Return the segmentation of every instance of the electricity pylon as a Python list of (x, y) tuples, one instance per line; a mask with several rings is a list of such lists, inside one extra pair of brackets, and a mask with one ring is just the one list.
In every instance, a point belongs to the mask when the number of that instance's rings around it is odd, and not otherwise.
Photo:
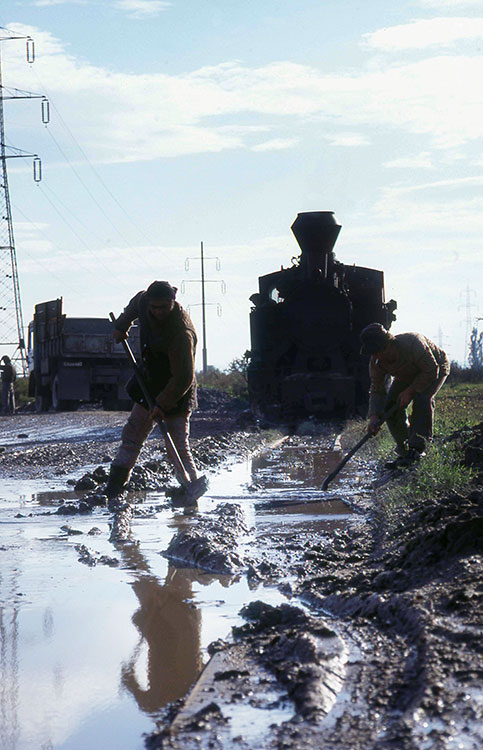
[[(201, 275), (201, 279), (190, 279), (181, 281), (181, 293), (185, 292), (185, 283), (190, 282), (201, 283), (201, 303), (194, 304), (201, 304), (202, 310), (202, 371), (206, 376), (208, 369), (207, 345), (206, 326), (206, 306), (216, 304), (218, 316), (221, 317), (222, 309), (220, 303), (207, 303), (205, 297), (205, 283), (220, 283), (222, 293), (225, 294), (226, 290), (226, 285), (223, 280), (219, 280), (206, 279), (204, 265), (205, 260), (203, 242), (201, 242), (200, 257)], [(219, 271), (221, 266), (219, 257), (213, 257), (216, 261), (216, 270)], [(189, 271), (189, 262), (190, 258), (186, 258), (185, 263), (185, 270)], [(189, 314), (190, 309), (193, 305), (188, 305), (187, 310)]]
[[(41, 178), (41, 163), (39, 157), (6, 145), (5, 138), (4, 101), (8, 99), (29, 99), (38, 98), (42, 99), (42, 121), (46, 124), (49, 120), (49, 109), (46, 97), (17, 89), (7, 89), (3, 84), (1, 62), (1, 43), (0, 46), (0, 198), (0, 347), (15, 347), (12, 359), (20, 364), (24, 377), (27, 373), (27, 362), (19, 280), (7, 175), (7, 159), (33, 157), (33, 179), (38, 182)], [(34, 43), (31, 37), (19, 35), (0, 27), (0, 42), (25, 39), (27, 63), (33, 63), (35, 58)]]

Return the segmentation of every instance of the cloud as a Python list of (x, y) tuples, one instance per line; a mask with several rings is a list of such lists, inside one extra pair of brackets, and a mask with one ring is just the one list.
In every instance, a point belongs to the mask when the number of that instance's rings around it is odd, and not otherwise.
[(279, 138), (263, 142), (252, 147), (252, 150), (260, 152), (263, 151), (268, 151), (281, 150), (294, 147), (298, 144), (298, 139), (294, 138)]
[(470, 8), (481, 9), (481, 0), (417, 0), (416, 4), (418, 4), (426, 8), (434, 8), (438, 10), (445, 8), (451, 9), (464, 7), (470, 9)]
[(410, 23), (378, 30), (364, 35), (364, 41), (371, 48), (394, 53), (404, 50), (413, 49), (424, 49), (429, 47), (440, 46), (449, 47), (462, 40), (483, 40), (483, 18), (457, 17), (438, 17), (440, 18), (416, 20)]
[(163, 12), (173, 4), (170, 2), (165, 2), (161, 0), (117, 0), (114, 5), (121, 10), (126, 11), (130, 17), (137, 19), (150, 18), (158, 15)]
[[(264, 151), (293, 147), (317, 121), (318, 132), (334, 146), (358, 146), (370, 143), (372, 130), (425, 135), (434, 147), (447, 150), (480, 139), (483, 116), (483, 87), (475, 86), (475, 81), (483, 80), (483, 56), (458, 54), (432, 56), (410, 63), (366, 67), (349, 72), (326, 74), (313, 67), (282, 60), (253, 68), (236, 60), (177, 74), (158, 72), (136, 74), (113, 71), (86, 63), (69, 55), (60, 41), (48, 33), (18, 25), (15, 30), (35, 37), (37, 55), (35, 67), (42, 84), (63, 116), (76, 121), (76, 130), (93, 159), (107, 163), (141, 161), (197, 153), (211, 153), (237, 149)], [(33, 81), (18, 55), (6, 48), (5, 59), (9, 79), (30, 90)], [(256, 135), (262, 122), (263, 138)], [(52, 115), (52, 128), (55, 121), (55, 106)], [(250, 126), (250, 116), (258, 124)], [(224, 124), (229, 117), (232, 126)], [(237, 118), (248, 125), (237, 124)]]
[(427, 151), (414, 156), (403, 157), (383, 163), (383, 166), (389, 168), (400, 168), (423, 169), (430, 169), (434, 167), (430, 155)]
[(348, 133), (324, 134), (323, 137), (329, 141), (331, 145), (347, 147), (352, 147), (364, 145), (368, 145), (370, 141), (367, 136), (360, 133), (356, 133), (346, 132)]
[(89, 3), (89, 0), (34, 0), (33, 5), (37, 7), (45, 7), (63, 5), (84, 5)]

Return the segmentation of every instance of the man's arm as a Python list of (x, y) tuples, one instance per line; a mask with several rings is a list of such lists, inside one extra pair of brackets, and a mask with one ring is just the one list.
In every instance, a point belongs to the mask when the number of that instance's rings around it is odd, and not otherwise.
[(157, 404), (163, 412), (168, 412), (175, 408), (178, 401), (184, 396), (191, 386), (194, 380), (195, 374), (195, 343), (192, 334), (187, 331), (176, 337), (170, 347), (168, 354), (170, 365), (172, 375), (164, 389), (158, 395), (156, 399)]
[(119, 343), (126, 338), (126, 334), (134, 320), (139, 316), (139, 301), (143, 293), (141, 290), (131, 299), (126, 307), (116, 320), (114, 325), (113, 336), (116, 343)]

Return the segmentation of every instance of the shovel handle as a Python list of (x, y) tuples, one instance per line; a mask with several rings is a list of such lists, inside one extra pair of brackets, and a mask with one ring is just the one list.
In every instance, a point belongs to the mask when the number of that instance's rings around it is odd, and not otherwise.
[[(321, 489), (325, 491), (329, 484), (352, 457), (370, 438), (375, 436), (372, 432), (367, 431), (366, 433), (357, 444), (352, 447), (336, 467), (325, 479), (321, 487)], [(379, 427), (391, 416), (395, 413), (398, 408), (397, 402), (381, 416), (379, 423)]]
[[(189, 477), (180, 456), (169, 432), (164, 422), (160, 417), (155, 419), (162, 433), (165, 440), (168, 444), (172, 453), (173, 459), (180, 474), (179, 479), (180, 483), (185, 487), (189, 486), (190, 482)], [(131, 362), (137, 380), (142, 391), (150, 411), (154, 410), (155, 403), (148, 390), (143, 377), (141, 369), (138, 364), (126, 337), (121, 342), (126, 353)], [(112, 311), (109, 315), (111, 322), (114, 324), (117, 320)]]

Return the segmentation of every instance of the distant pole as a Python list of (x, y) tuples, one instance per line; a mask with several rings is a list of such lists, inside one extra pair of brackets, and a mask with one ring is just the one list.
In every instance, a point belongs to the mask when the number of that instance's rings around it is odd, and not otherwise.
[(205, 290), (204, 260), (204, 254), (203, 241), (201, 241), (201, 279), (202, 311), (202, 327), (203, 347), (202, 351), (203, 373), (206, 376), (208, 367), (207, 360), (207, 350), (206, 333)]
[[(220, 283), (222, 293), (226, 293), (226, 285), (223, 280), (217, 281), (205, 278), (205, 260), (216, 260), (216, 270), (219, 271), (221, 267), (220, 258), (207, 256), (205, 259), (204, 250), (204, 244), (201, 240), (201, 251), (200, 256), (196, 256), (185, 258), (185, 270), (189, 272), (190, 262), (190, 258), (197, 261), (200, 260), (201, 268), (201, 278), (197, 279), (190, 279), (182, 280), (181, 285), (181, 293), (184, 294), (186, 283), (192, 282), (197, 283), (201, 283), (202, 330), (202, 373), (206, 376), (208, 369), (207, 344), (206, 327), (206, 307), (211, 304), (216, 304), (219, 318), (222, 314), (222, 309), (220, 303), (214, 303), (206, 302), (205, 292), (207, 283)], [(188, 314), (192, 305), (187, 305)], [(195, 303), (198, 307), (201, 303)]]

